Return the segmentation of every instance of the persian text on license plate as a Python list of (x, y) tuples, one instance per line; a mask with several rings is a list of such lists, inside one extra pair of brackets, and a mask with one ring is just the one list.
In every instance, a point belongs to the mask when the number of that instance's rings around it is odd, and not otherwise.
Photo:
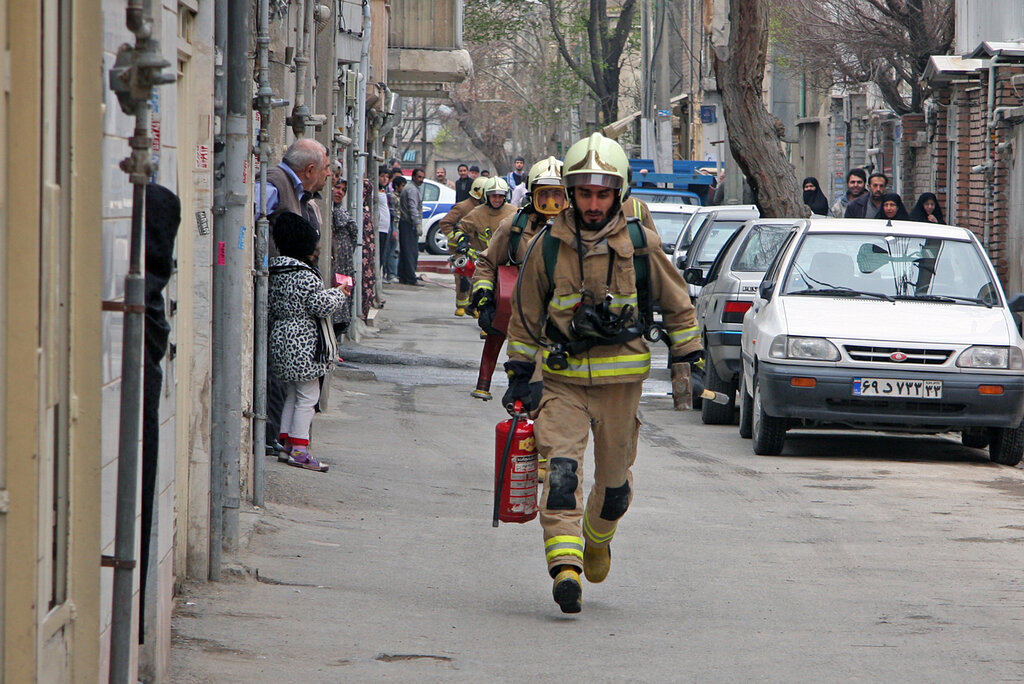
[(864, 378), (853, 379), (853, 396), (892, 397), (922, 399), (942, 399), (942, 381), (934, 380), (890, 379), (884, 378)]

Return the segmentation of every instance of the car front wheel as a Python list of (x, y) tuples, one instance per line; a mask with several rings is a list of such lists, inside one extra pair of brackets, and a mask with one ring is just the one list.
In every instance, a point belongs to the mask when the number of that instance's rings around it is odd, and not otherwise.
[(441, 231), (439, 225), (436, 223), (428, 229), (425, 243), (426, 251), (435, 255), (446, 255), (449, 253), (447, 236)]
[(777, 455), (781, 453), (784, 445), (787, 423), (786, 419), (767, 415), (764, 410), (758, 379), (755, 375), (753, 383), (752, 432), (752, 444), (754, 453), (760, 455)]
[(991, 428), (989, 435), (989, 444), (990, 460), (995, 463), (1011, 466), (1015, 466), (1020, 463), (1024, 454), (1024, 426), (1015, 428)]

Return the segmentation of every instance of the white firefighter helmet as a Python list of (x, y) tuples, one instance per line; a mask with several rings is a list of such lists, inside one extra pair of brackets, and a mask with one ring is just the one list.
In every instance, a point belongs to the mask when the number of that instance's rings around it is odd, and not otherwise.
[(566, 153), (563, 169), (563, 179), (567, 189), (584, 185), (595, 185), (619, 190), (619, 200), (624, 200), (629, 190), (628, 179), (629, 163), (625, 152), (617, 142), (598, 133), (594, 134), (573, 144)]
[(494, 177), (485, 179), (486, 183), (484, 186), (483, 192), (486, 197), (494, 194), (500, 194), (504, 196), (508, 199), (509, 187), (507, 182), (502, 177)]

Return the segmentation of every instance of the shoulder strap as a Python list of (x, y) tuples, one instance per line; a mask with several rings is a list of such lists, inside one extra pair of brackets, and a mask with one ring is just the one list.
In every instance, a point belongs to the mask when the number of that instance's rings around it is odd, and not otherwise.
[(542, 247), (546, 273), (549, 283), (549, 299), (554, 287), (554, 277), (560, 246), (560, 242), (552, 233), (550, 229), (544, 232)]
[(509, 262), (515, 264), (523, 231), (524, 231), (528, 224), (530, 215), (525, 209), (519, 209), (513, 220), (510, 232), (508, 247)]
[(638, 310), (642, 318), (642, 323), (646, 328), (653, 320), (653, 304), (651, 300), (651, 289), (649, 263), (649, 251), (645, 231), (638, 217), (630, 217), (627, 221), (627, 226), (634, 249), (633, 264), (635, 273), (638, 302)]

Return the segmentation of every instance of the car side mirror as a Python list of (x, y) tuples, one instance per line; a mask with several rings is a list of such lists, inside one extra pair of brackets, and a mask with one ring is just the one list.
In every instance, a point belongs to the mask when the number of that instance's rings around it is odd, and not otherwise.
[(686, 282), (692, 285), (698, 286), (702, 286), (706, 283), (702, 269), (694, 267), (686, 268), (683, 272), (683, 277)]
[(759, 297), (766, 300), (770, 300), (774, 292), (775, 283), (771, 282), (763, 282), (758, 286), (758, 291)]
[(1009, 298), (1008, 305), (1009, 311), (1017, 313), (1024, 312), (1024, 293), (1018, 293)]

